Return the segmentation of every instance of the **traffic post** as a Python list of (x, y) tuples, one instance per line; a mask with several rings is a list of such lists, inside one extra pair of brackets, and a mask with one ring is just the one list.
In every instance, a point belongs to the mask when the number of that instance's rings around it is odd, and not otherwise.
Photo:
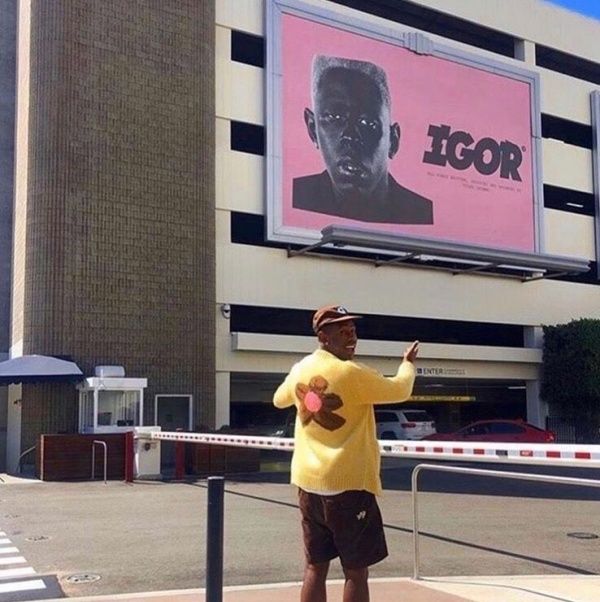
[(223, 543), (224, 521), (224, 477), (213, 476), (207, 478), (208, 486), (207, 535), (206, 580), (206, 602), (222, 602), (223, 596)]

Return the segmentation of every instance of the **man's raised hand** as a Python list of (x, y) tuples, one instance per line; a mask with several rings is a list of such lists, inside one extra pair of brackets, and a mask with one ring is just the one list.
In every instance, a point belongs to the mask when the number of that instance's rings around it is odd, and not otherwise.
[(405, 351), (403, 355), (404, 360), (407, 361), (414, 362), (418, 354), (419, 346), (419, 341), (414, 341)]

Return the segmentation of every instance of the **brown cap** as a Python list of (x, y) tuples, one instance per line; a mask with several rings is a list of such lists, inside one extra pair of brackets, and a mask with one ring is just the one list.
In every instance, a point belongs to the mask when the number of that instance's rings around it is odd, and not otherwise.
[(360, 319), (362, 316), (349, 314), (345, 307), (338, 305), (328, 305), (319, 309), (314, 313), (312, 323), (313, 331), (316, 333), (324, 326), (328, 324), (333, 323), (350, 320)]

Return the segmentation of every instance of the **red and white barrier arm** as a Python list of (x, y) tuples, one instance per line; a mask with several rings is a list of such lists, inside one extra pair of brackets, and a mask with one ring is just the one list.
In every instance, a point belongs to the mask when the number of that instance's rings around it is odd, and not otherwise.
[[(425, 441), (400, 441), (382, 440), (378, 442), (382, 456), (424, 460), (443, 460), (496, 463), (567, 466), (594, 468), (600, 467), (600, 445), (550, 444), (489, 443), (479, 442)], [(274, 449), (292, 452), (294, 448), (294, 440), (290, 438), (185, 432), (169, 432), (163, 431), (137, 435), (141, 437), (162, 440), (210, 444), (261, 449)]]
[(246, 436), (227, 434), (215, 434), (188, 432), (153, 431), (149, 433), (140, 433), (137, 437), (145, 438), (193, 443), (216, 444), (237, 447), (241, 447), (261, 449), (276, 449), (288, 451), (293, 451), (294, 447), (294, 440), (289, 438), (258, 436)]
[(497, 463), (567, 466), (593, 468), (600, 468), (600, 445), (511, 443), (460, 442), (446, 441), (379, 441), (382, 456), (401, 457), (428, 460), (444, 460)]

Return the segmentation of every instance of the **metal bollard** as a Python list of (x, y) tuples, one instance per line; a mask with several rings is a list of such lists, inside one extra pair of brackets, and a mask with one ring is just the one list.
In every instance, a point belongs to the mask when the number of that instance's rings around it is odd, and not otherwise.
[[(185, 477), (185, 442), (177, 440), (175, 442), (175, 480), (183, 480)], [(181, 432), (184, 430), (178, 427), (175, 432)]]
[(135, 444), (134, 439), (134, 435), (133, 431), (127, 431), (125, 434), (125, 447), (124, 470), (125, 474), (124, 476), (125, 482), (133, 482), (134, 478), (134, 458), (135, 454), (134, 447)]
[(224, 520), (224, 477), (208, 477), (207, 545), (206, 572), (206, 602), (222, 602), (223, 596), (223, 542)]

